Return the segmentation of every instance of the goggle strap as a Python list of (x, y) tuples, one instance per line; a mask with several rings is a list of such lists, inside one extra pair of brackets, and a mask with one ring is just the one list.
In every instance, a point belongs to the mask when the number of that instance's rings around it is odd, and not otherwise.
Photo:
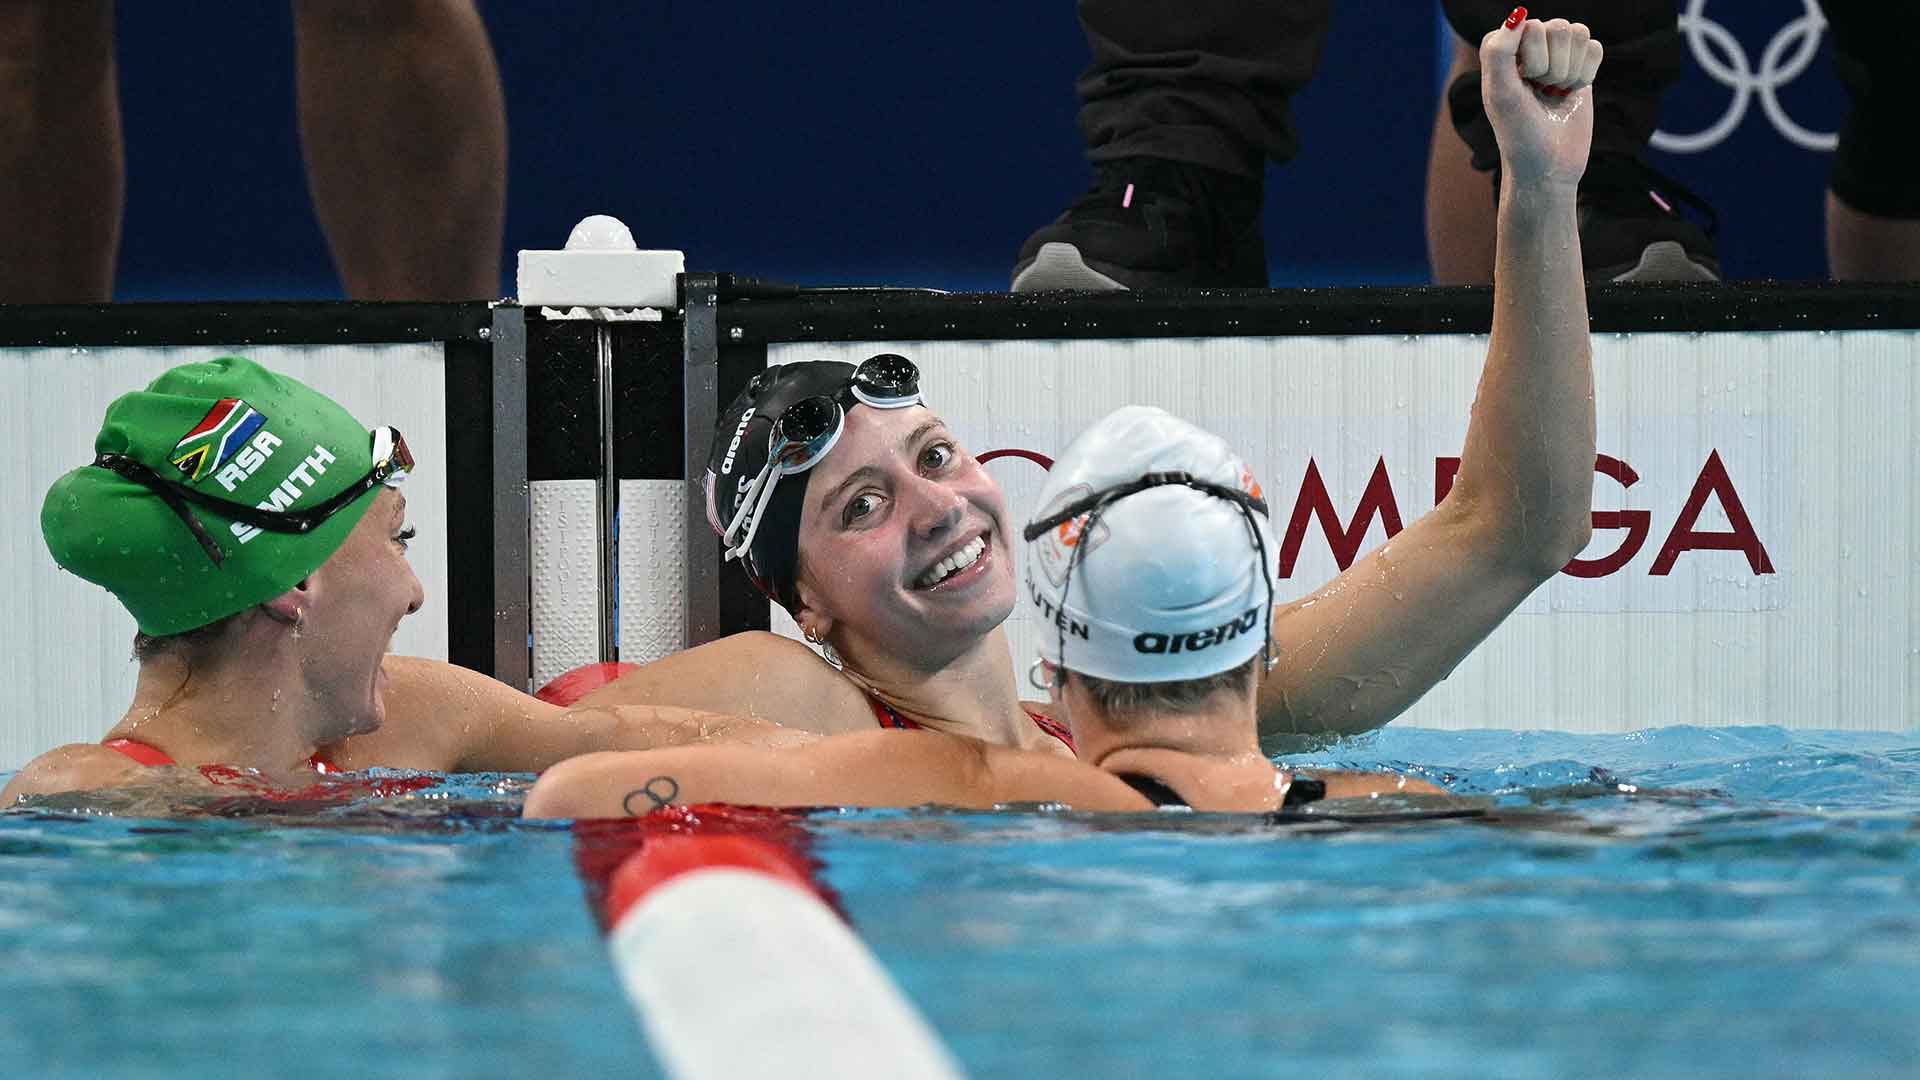
[(871, 394), (863, 390), (857, 385), (850, 385), (849, 389), (854, 398), (863, 404), (879, 409), (894, 409), (908, 407), (922, 403), (922, 397), (916, 389), (902, 396), (896, 397), (883, 397)]
[[(733, 513), (722, 528), (721, 539), (726, 546), (728, 558), (736, 557), (734, 551), (737, 542), (736, 535), (742, 524), (761, 483), (764, 479), (766, 470), (763, 466), (762, 472), (751, 481), (744, 496), (737, 503)], [(716, 483), (722, 483), (726, 478), (716, 478)]]
[(119, 455), (99, 455), (94, 463), (142, 486), (157, 496), (189, 529), (202, 549), (217, 568), (224, 564), (225, 554), (200, 520), (190, 510), (185, 499), (171, 486), (138, 463)]
[(781, 471), (776, 463), (770, 460), (750, 487), (729, 527), (729, 534), (736, 530), (742, 530), (742, 534), (726, 553), (726, 559), (742, 558), (749, 552), (762, 520), (763, 511), (770, 500)]
[(1197, 478), (1183, 471), (1147, 473), (1133, 480), (1094, 492), (1043, 518), (1031, 522), (1023, 528), (1023, 538), (1029, 543), (1050, 529), (1087, 513), (1097, 507), (1103, 507), (1131, 495), (1160, 486), (1185, 486), (1228, 502), (1242, 505), (1267, 517), (1269, 508), (1264, 500), (1237, 489)]

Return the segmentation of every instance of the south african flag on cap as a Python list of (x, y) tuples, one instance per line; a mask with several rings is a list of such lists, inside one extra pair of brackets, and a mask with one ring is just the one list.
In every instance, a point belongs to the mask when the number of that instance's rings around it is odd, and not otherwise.
[(197, 481), (218, 468), (243, 446), (266, 422), (266, 418), (239, 398), (226, 398), (218, 401), (184, 438), (179, 440), (169, 458), (185, 474), (188, 482)]

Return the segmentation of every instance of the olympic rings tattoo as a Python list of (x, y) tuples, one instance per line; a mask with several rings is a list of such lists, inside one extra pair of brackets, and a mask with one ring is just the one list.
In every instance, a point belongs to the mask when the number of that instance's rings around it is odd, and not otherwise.
[[(629, 792), (622, 800), (623, 812), (630, 817), (639, 817), (669, 806), (678, 795), (681, 788), (676, 780), (669, 776), (657, 776), (651, 778), (641, 787)], [(633, 798), (644, 795), (653, 805), (636, 812), (631, 805)], [(656, 785), (660, 785), (660, 790), (656, 790)]]

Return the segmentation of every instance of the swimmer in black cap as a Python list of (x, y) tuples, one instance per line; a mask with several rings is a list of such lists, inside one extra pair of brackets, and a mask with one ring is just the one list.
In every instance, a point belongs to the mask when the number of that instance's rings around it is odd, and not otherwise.
[(1131, 406), (1109, 415), (1075, 440), (1050, 471), (1038, 519), (1027, 524), (1027, 597), (1044, 619), (1059, 618), (1060, 634), (1044, 637), (1033, 671), (1080, 749), (1081, 761), (959, 737), (885, 731), (841, 735), (782, 751), (725, 746), (586, 755), (549, 769), (530, 794), (523, 813), (536, 817), (635, 817), (667, 806), (711, 802), (781, 806), (993, 806), (1010, 803), (1059, 802), (1081, 810), (1130, 811), (1164, 808), (1272, 813), (1326, 798), (1441, 792), (1423, 782), (1389, 774), (1338, 772), (1305, 777), (1274, 767), (1261, 751), (1256, 728), (1256, 687), (1274, 647), (1268, 624), (1279, 552), (1251, 470), (1221, 439), (1158, 409)]
[[(831, 666), (800, 643), (762, 632), (738, 635), (655, 662), (598, 691), (586, 701), (671, 702), (833, 734), (880, 726), (918, 726), (1013, 746), (1067, 752), (1046, 707), (1022, 702), (1002, 624), (1016, 602), (1009, 517), (999, 488), (924, 405), (898, 360), (881, 360), (863, 376), (849, 364), (807, 363), (772, 369), (735, 402), (717, 435), (712, 462), (713, 516), (731, 551), (839, 665)], [(1528, 595), (1580, 552), (1590, 536), (1594, 424), (1590, 351), (1575, 202), (1591, 139), (1591, 90), (1601, 51), (1581, 25), (1516, 18), (1487, 34), (1481, 45), (1484, 96), (1503, 160), (1491, 338), (1455, 486), (1439, 505), (1314, 594), (1273, 610), (1272, 633), (1281, 662), (1259, 688), (1262, 737), (1362, 731), (1387, 722), (1441, 680)]]

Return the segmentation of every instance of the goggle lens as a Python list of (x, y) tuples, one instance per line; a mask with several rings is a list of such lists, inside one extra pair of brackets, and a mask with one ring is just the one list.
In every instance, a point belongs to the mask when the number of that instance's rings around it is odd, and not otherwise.
[(904, 356), (889, 353), (875, 355), (862, 362), (853, 376), (853, 384), (868, 395), (883, 398), (899, 398), (918, 395), (918, 371), (916, 366)]
[(415, 467), (415, 459), (403, 436), (395, 427), (383, 427), (373, 431), (372, 458), (373, 469), (371, 474), (374, 484), (403, 479)]

